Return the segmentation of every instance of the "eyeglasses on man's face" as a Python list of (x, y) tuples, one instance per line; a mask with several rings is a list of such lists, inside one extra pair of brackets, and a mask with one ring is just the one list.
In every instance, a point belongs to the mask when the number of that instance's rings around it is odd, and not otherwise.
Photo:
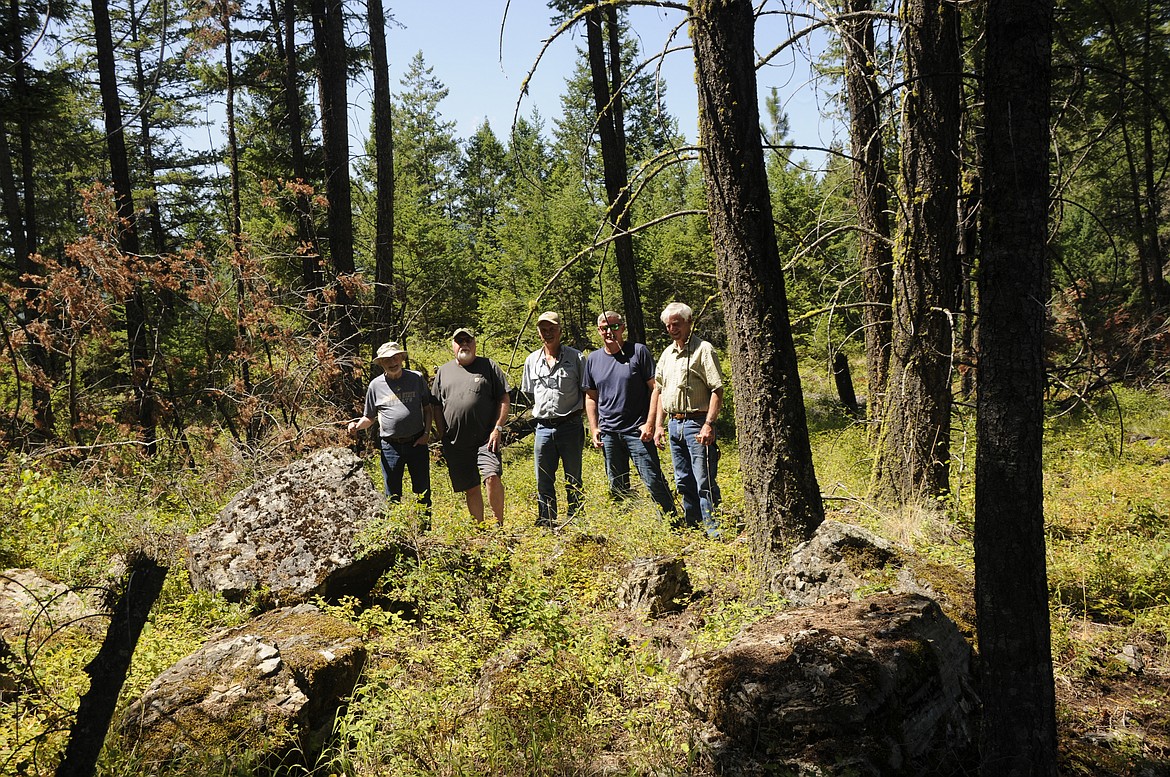
[(606, 331), (617, 331), (623, 328), (623, 324), (619, 323), (608, 323), (604, 324), (598, 324), (598, 330), (603, 332)]

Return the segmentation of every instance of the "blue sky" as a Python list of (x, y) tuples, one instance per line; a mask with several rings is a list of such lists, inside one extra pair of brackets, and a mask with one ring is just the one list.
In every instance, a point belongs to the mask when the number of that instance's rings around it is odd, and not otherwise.
[[(401, 77), (415, 52), (422, 50), (425, 61), (451, 92), (440, 108), (445, 118), (455, 122), (459, 136), (467, 139), (486, 118), (498, 136), (506, 136), (524, 80), (552, 31), (550, 10), (542, 0), (461, 0), (386, 0), (387, 15), (393, 19), (388, 29), (392, 89), (398, 90)], [(795, 143), (807, 145), (828, 144), (834, 127), (820, 118), (820, 105), (825, 99), (811, 87), (807, 66), (788, 55), (759, 71), (761, 98), (772, 85), (778, 87), (788, 113)], [(573, 72), (577, 47), (584, 47), (583, 32), (572, 31), (553, 42), (544, 54), (519, 111), (526, 117), (535, 106), (548, 122), (560, 113), (559, 97), (565, 80)], [(693, 58), (688, 49), (666, 55), (661, 73), (667, 85), (667, 106), (690, 141), (698, 138)], [(644, 52), (657, 52), (663, 49), (673, 27), (685, 21), (680, 11), (635, 6), (629, 10), (630, 25), (641, 40)], [(757, 49), (769, 50), (790, 35), (779, 16), (763, 16), (757, 26)], [(674, 40), (673, 47), (689, 46), (685, 25)], [(351, 103), (362, 103), (366, 98), (359, 86), (350, 95)]]

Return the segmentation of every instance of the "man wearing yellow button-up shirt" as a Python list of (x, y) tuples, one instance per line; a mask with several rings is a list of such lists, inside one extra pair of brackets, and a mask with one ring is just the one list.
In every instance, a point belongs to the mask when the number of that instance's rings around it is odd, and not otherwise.
[(714, 424), (721, 408), (723, 383), (720, 365), (712, 344), (691, 334), (693, 311), (689, 306), (675, 301), (666, 306), (660, 317), (674, 343), (665, 349), (657, 363), (655, 386), (651, 402), (655, 418), (655, 442), (660, 446), (668, 432), (677, 490), (682, 500), (685, 522), (694, 528), (703, 527), (713, 538), (720, 535), (714, 512), (722, 497), (716, 479), (720, 453), (715, 441)]

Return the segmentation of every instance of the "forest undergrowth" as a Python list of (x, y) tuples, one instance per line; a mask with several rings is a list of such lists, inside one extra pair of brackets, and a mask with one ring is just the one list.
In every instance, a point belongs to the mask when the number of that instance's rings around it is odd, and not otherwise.
[[(473, 525), (437, 466), (433, 529), (422, 534), (412, 507), (391, 507), (364, 540), (402, 542), (413, 554), (384, 575), (372, 603), (346, 600), (321, 606), (362, 628), (370, 654), (357, 690), (335, 725), (333, 743), (288, 773), (371, 775), (695, 774), (698, 752), (675, 688), (679, 657), (723, 646), (745, 625), (784, 604), (758, 592), (746, 544), (734, 536), (744, 517), (735, 443), (726, 443), (722, 468), (724, 541), (667, 528), (644, 497), (616, 504), (607, 499), (601, 453), (586, 452), (586, 508), (577, 519), (554, 533), (535, 527), (535, 485), (529, 438), (505, 451), (506, 526)], [(1164, 390), (1117, 389), (1096, 402), (1050, 418), (1046, 438), (1046, 504), (1049, 578), (1063, 773), (1077, 775), (1170, 774), (1170, 395)], [(191, 591), (182, 556), (182, 536), (209, 523), (233, 494), (257, 475), (246, 459), (217, 446), (206, 446), (195, 470), (167, 469), (136, 460), (111, 466), (56, 468), (43, 458), (6, 457), (0, 482), (0, 567), (35, 567), (77, 588), (104, 586), (123, 552), (144, 546), (171, 564), (170, 576), (139, 644), (121, 704), (137, 697), (157, 674), (216, 632), (249, 618), (248, 608)], [(940, 563), (972, 572), (974, 423), (959, 412), (953, 441), (955, 495), (946, 502), (890, 513), (865, 500), (872, 458), (864, 425), (848, 417), (813, 382), (807, 404), (818, 476), (830, 517), (865, 526)], [(98, 641), (78, 631), (27, 645), (24, 656), (36, 678), (35, 691), (0, 700), (0, 775), (49, 774), (56, 766)], [(683, 555), (696, 593), (682, 614), (648, 623), (615, 608), (615, 590), (623, 565), (636, 557)], [(248, 774), (250, 760), (203, 751), (187, 774)], [(134, 755), (111, 738), (101, 761), (101, 774), (135, 774)], [(369, 477), (378, 482), (376, 463), (367, 447)]]

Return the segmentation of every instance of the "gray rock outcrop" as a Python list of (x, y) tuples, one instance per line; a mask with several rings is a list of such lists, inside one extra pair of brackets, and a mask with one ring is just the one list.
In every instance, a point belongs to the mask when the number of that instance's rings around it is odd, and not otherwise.
[(318, 750), (323, 736), (329, 733), (334, 714), (356, 684), (367, 654), (356, 628), (321, 612), (310, 604), (268, 612), (242, 626), (224, 632), (166, 670), (124, 714), (117, 729), (123, 743), (149, 772), (198, 770), (197, 764), (230, 763), (237, 756), (259, 757), (273, 764), (287, 760), (293, 752), (310, 755)]
[(801, 607), (843, 600), (857, 600), (865, 593), (884, 591), (919, 594), (936, 600), (964, 634), (972, 635), (974, 622), (973, 581), (969, 573), (917, 557), (909, 548), (888, 541), (864, 528), (832, 520), (824, 520), (813, 537), (795, 548), (789, 561), (774, 577), (772, 588), (794, 606)]
[(24, 656), (30, 652), (37, 652), (46, 643), (71, 630), (78, 630), (90, 636), (97, 636), (105, 630), (106, 621), (95, 608), (67, 586), (31, 569), (5, 569), (0, 572), (0, 696), (17, 691), (21, 685), (20, 675), (24, 665)]
[(955, 626), (931, 599), (912, 594), (887, 594), (856, 602), (785, 611), (757, 622), (738, 635), (726, 648), (692, 657), (681, 668), (680, 694), (700, 724), (699, 735), (714, 769), (722, 774), (771, 774), (778, 767), (797, 774), (855, 774), (859, 775), (946, 774), (959, 771), (968, 756), (977, 729), (969, 647)]
[(684, 606), (681, 600), (692, 594), (692, 587), (683, 559), (670, 557), (637, 558), (625, 566), (625, 577), (619, 584), (616, 599), (618, 608), (645, 614), (652, 618), (678, 611)]
[(789, 561), (776, 576), (774, 589), (781, 594), (794, 606), (803, 607), (840, 598), (852, 599), (859, 588), (874, 583), (879, 574), (884, 575), (889, 564), (900, 565), (899, 553), (895, 546), (879, 536), (860, 527), (827, 519), (817, 529), (813, 537), (795, 548)]
[(233, 602), (251, 598), (269, 606), (287, 606), (303, 602), (318, 594), (330, 599), (345, 594), (364, 596), (397, 555), (393, 547), (370, 552), (359, 547), (356, 539), (382, 508), (382, 497), (365, 472), (360, 458), (349, 449), (325, 449), (294, 463), (238, 493), (220, 513), (215, 523), (188, 538), (188, 565), (193, 588), (220, 593)]

